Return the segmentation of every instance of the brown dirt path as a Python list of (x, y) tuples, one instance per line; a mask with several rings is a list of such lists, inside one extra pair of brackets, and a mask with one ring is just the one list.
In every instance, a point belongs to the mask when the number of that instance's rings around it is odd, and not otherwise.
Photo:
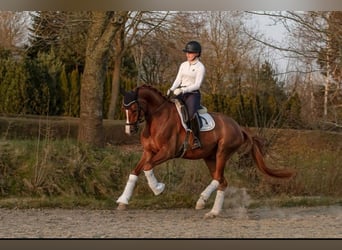
[(207, 219), (203, 218), (208, 209), (198, 211), (193, 209), (151, 210), (129, 210), (125, 211), (109, 210), (61, 209), (0, 209), (0, 238), (342, 238), (342, 206), (323, 206), (318, 207), (268, 208), (249, 209), (239, 208), (224, 210), (221, 216), (213, 219)]

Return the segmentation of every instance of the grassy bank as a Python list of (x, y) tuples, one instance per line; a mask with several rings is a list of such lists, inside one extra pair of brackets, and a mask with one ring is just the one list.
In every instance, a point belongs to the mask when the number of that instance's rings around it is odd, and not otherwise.
[[(124, 189), (128, 175), (140, 158), (141, 149), (138, 144), (121, 145), (114, 144), (102, 149), (97, 149), (79, 146), (73, 138), (65, 139), (42, 136), (35, 139), (0, 139), (0, 207), (61, 207), (70, 208), (74, 207), (103, 208), (112, 209), (116, 207), (115, 201)], [(260, 175), (255, 166), (250, 163), (250, 159), (236, 155), (231, 160), (225, 172), (230, 186), (245, 188), (252, 199), (250, 206), (273, 205), (277, 206), (342, 204), (342, 134), (317, 131), (272, 130), (265, 132), (264, 136), (273, 141), (269, 146), (269, 156), (266, 160), (270, 167), (290, 167), (297, 171), (296, 177), (289, 181), (269, 180)], [(139, 180), (130, 204), (131, 208), (180, 208), (193, 207), (199, 195), (210, 181), (208, 170), (202, 161), (188, 161), (181, 159), (175, 159), (161, 165), (156, 168), (155, 172), (158, 179), (166, 184), (166, 190), (161, 196), (155, 197), (148, 187), (144, 176), (140, 176)]]
[[(37, 140), (37, 138), (62, 139), (77, 139), (79, 120), (78, 118), (58, 116), (59, 117), (29, 115), (21, 116), (10, 116), (0, 116), (0, 139), (5, 140)], [(103, 122), (105, 138), (106, 142), (112, 144), (130, 144), (138, 142), (138, 136), (129, 137), (124, 132), (124, 125), (125, 121), (119, 120), (104, 120)]]

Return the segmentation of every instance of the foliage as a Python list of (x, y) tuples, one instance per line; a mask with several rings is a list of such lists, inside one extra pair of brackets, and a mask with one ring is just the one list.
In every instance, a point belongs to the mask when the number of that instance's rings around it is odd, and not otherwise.
[(39, 52), (36, 59), (28, 59), (24, 62), (28, 73), (26, 95), (30, 97), (28, 102), (25, 107), (25, 113), (32, 114), (37, 114), (42, 115), (46, 114), (51, 115), (59, 114), (61, 108), (56, 105), (60, 102), (59, 97), (60, 85), (58, 79), (59, 73), (60, 75), (62, 65), (59, 61), (55, 59), (54, 50), (49, 53), (43, 53)]
[(73, 12), (63, 11), (39, 11), (31, 13), (32, 19), (32, 26), (30, 29), (30, 46), (27, 54), (32, 58), (36, 58), (39, 52), (43, 52), (47, 53), (52, 50), (56, 51), (56, 56), (64, 63), (68, 72), (76, 67), (84, 68), (85, 51), (87, 31), (89, 27), (89, 15), (87, 12), (77, 11)]
[(20, 113), (24, 110), (25, 104), (29, 98), (26, 93), (27, 83), (27, 74), (25, 69), (22, 63), (13, 59), (5, 50), (1, 53), (0, 62), (0, 99), (2, 100), (0, 103), (0, 112), (5, 113)]
[[(43, 134), (35, 140), (0, 140), (0, 207), (14, 197), (27, 202), (15, 204), (19, 206), (59, 206), (66, 207), (83, 206), (90, 207), (103, 206), (104, 202), (107, 208), (115, 208), (115, 197), (119, 196), (124, 188), (129, 174), (140, 158), (141, 150), (140, 145), (113, 146), (109, 145), (101, 149), (79, 145), (76, 141), (68, 139), (54, 140), (49, 133)], [(265, 136), (272, 139), (269, 150), (270, 154), (266, 159), (269, 166), (273, 168), (286, 167), (294, 168), (297, 172), (296, 177), (288, 181), (279, 181), (266, 178), (257, 171), (255, 166), (246, 158), (235, 154), (226, 168), (225, 175), (231, 187), (245, 188), (254, 201), (251, 206), (268, 204), (272, 201), (286, 206), (300, 202), (313, 205), (317, 200), (308, 201), (314, 197), (322, 197), (321, 202), (325, 198), (330, 205), (342, 198), (341, 175), (341, 135), (316, 131), (272, 130), (267, 130)], [(156, 177), (166, 184), (166, 190), (161, 196), (155, 197), (150, 190), (144, 177), (140, 177), (130, 205), (135, 208), (193, 207), (199, 195), (210, 181), (209, 173), (203, 161), (189, 161), (181, 159), (173, 159), (159, 166), (155, 170)], [(35, 205), (35, 199), (42, 201)], [(214, 196), (209, 202), (213, 202)]]
[[(174, 80), (179, 64), (185, 59), (181, 51), (186, 41), (194, 39), (200, 41), (203, 47), (202, 60), (207, 69), (205, 82), (202, 87), (203, 104), (211, 111), (219, 112), (229, 115), (245, 126), (307, 128), (316, 126), (309, 118), (315, 117), (322, 118), (321, 104), (324, 100), (322, 89), (318, 87), (312, 88), (314, 93), (305, 95), (296, 87), (292, 88), (289, 84), (301, 85), (306, 93), (305, 82), (288, 83), (278, 79), (278, 73), (270, 61), (262, 59), (263, 49), (256, 41), (246, 35), (246, 16), (244, 12), (235, 11), (227, 12), (212, 11), (190, 12), (177, 12), (167, 13), (142, 11), (138, 12), (130, 11), (127, 15), (123, 40), (124, 47), (120, 69), (120, 86), (127, 90), (144, 83), (155, 85), (164, 94)], [(80, 90), (84, 67), (86, 42), (91, 18), (89, 12), (75, 11), (31, 11), (32, 21), (30, 41), (26, 46), (26, 50), (18, 54), (10, 50), (1, 49), (0, 93), (4, 102), (0, 103), (0, 112), (18, 114), (37, 114), (60, 115), (78, 117), (80, 112)], [(302, 31), (308, 33), (307, 37), (302, 36), (303, 45), (318, 32), (330, 38), (331, 46), (325, 48), (322, 43), (316, 42), (311, 46), (322, 46), (313, 51), (319, 54), (317, 61), (323, 73), (327, 71), (326, 56), (329, 50), (331, 61), (329, 70), (333, 80), (328, 92), (330, 108), (329, 119), (340, 122), (341, 112), (340, 104), (341, 96), (339, 83), (340, 75), (340, 53), (339, 48), (340, 40), (340, 14), (336, 12), (316, 12), (303, 13), (304, 22), (312, 24)], [(109, 63), (105, 73), (103, 88), (103, 118), (107, 118), (112, 92), (114, 63), (117, 49), (113, 43), (109, 52)], [(115, 109), (115, 119), (124, 119), (124, 115), (121, 111), (121, 96), (118, 96)], [(330, 25), (324, 30), (315, 30), (321, 23), (316, 21), (323, 19)], [(301, 30), (298, 25), (295, 31)]]

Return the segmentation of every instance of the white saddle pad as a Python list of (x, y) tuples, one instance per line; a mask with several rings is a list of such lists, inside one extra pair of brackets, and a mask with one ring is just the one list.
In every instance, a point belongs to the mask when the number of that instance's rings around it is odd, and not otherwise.
[(209, 131), (213, 129), (214, 129), (215, 125), (215, 122), (212, 116), (208, 113), (200, 113), (199, 116), (201, 120), (202, 126), (200, 129), (200, 131)]

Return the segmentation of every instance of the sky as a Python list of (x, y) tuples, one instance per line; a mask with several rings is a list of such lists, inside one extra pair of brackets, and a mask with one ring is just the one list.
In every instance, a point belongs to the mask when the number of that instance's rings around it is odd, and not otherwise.
[[(273, 20), (270, 17), (262, 15), (253, 15), (251, 21), (252, 25), (258, 29), (265, 37), (265, 40), (277, 45), (285, 46), (287, 38), (287, 30), (280, 24), (275, 24)], [(269, 55), (272, 61), (277, 65), (279, 72), (285, 72), (288, 65), (288, 60), (283, 53), (277, 50), (269, 48)]]

